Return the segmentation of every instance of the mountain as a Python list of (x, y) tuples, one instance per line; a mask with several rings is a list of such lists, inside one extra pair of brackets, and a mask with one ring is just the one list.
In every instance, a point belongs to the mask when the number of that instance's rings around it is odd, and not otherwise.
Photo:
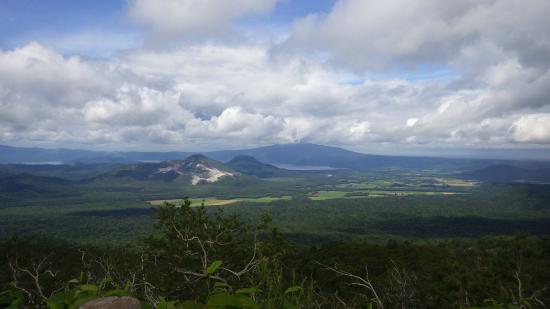
[(365, 154), (347, 150), (336, 147), (305, 143), (291, 144), (275, 145), (250, 149), (240, 150), (230, 150), (207, 153), (208, 156), (222, 161), (226, 161), (236, 156), (243, 155), (251, 156), (263, 162), (267, 162), (273, 164), (286, 164), (302, 166), (324, 166), (336, 168), (357, 169), (364, 169), (386, 167), (425, 168), (441, 167), (486, 166), (488, 161), (484, 160), (460, 159), (421, 157), (389, 156)]
[(504, 165), (491, 165), (480, 169), (468, 172), (462, 173), (462, 178), (472, 179), (495, 182), (546, 182), (550, 183), (550, 168), (527, 168), (518, 166)]
[(285, 175), (290, 171), (276, 167), (276, 166), (260, 162), (251, 156), (244, 155), (240, 155), (235, 157), (226, 164), (228, 166), (234, 170), (243, 174), (256, 176), (262, 178), (272, 177)]
[[(301, 166), (326, 166), (335, 168), (360, 169), (393, 167), (412, 168), (445, 168), (474, 170), (496, 164), (507, 164), (515, 161), (422, 157), (392, 156), (364, 154), (335, 147), (304, 143), (275, 145), (249, 149), (207, 152), (203, 153), (210, 158), (224, 162), (229, 162), (232, 158), (243, 155), (251, 156), (262, 162), (273, 164), (285, 164)], [(152, 161), (177, 161), (192, 154), (188, 152), (110, 152), (64, 149), (21, 148), (5, 146), (0, 146), (0, 163), (37, 162), (43, 162), (52, 161), (75, 164), (80, 163), (122, 163)], [(538, 162), (534, 165), (550, 167), (550, 163)]]
[(240, 150), (232, 150), (220, 151), (209, 153), (210, 157), (225, 161), (240, 155), (251, 156), (263, 162), (302, 165), (324, 165), (331, 166), (326, 163), (336, 164), (340, 164), (344, 161), (349, 160), (356, 160), (367, 155), (358, 153), (331, 146), (327, 146), (305, 143), (299, 143), (297, 144), (290, 144), (274, 145), (250, 149)]
[(78, 159), (88, 160), (97, 157), (102, 157), (107, 155), (100, 152), (84, 150), (62, 149), (51, 149), (35, 148), (13, 147), (0, 145), (0, 163), (12, 163), (35, 162), (66, 162)]
[(197, 185), (201, 183), (211, 183), (219, 181), (225, 178), (237, 176), (237, 173), (222, 163), (218, 161), (210, 159), (203, 155), (196, 154), (188, 157), (184, 160), (178, 160), (166, 161), (158, 163), (138, 163), (124, 166), (120, 168), (115, 172), (102, 175), (101, 177), (128, 177), (140, 180), (157, 180), (172, 181), (176, 179), (184, 179), (193, 185)]

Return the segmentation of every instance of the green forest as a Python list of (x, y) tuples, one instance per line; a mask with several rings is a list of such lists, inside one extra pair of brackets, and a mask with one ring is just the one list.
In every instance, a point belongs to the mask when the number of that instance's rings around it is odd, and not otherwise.
[(424, 243), (392, 240), (377, 244), (358, 242), (338, 242), (306, 247), (287, 240), (272, 224), (271, 218), (265, 214), (254, 224), (244, 222), (238, 215), (225, 213), (221, 207), (212, 215), (203, 207), (195, 207), (187, 200), (179, 204), (166, 204), (155, 211), (156, 222), (154, 231), (133, 246), (118, 247), (77, 246), (65, 242), (39, 238), (15, 238), (2, 241), (1, 280), (4, 291), (0, 295), (0, 306), (11, 308), (21, 307), (74, 308), (92, 299), (109, 296), (129, 296), (140, 300), (142, 308), (412, 308), (543, 308), (550, 300), (548, 291), (550, 279), (550, 267), (550, 240), (526, 235), (510, 237), (485, 237), (473, 240), (454, 240)]

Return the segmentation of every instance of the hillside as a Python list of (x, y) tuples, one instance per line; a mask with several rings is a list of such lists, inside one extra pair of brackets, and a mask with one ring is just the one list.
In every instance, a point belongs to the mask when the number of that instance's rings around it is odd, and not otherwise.
[(13, 193), (16, 192), (29, 192), (44, 193), (48, 192), (50, 188), (57, 188), (60, 186), (66, 186), (72, 183), (68, 180), (56, 177), (39, 176), (27, 173), (22, 173), (20, 174), (11, 175), (0, 178), (0, 193), (4, 193), (9, 192)]
[(190, 182), (193, 186), (202, 183), (211, 183), (219, 181), (227, 177), (234, 177), (238, 174), (222, 163), (218, 161), (210, 159), (203, 155), (196, 154), (188, 157), (184, 160), (178, 160), (166, 161), (158, 163), (138, 163), (124, 166), (118, 169), (117, 171), (102, 175), (102, 177), (128, 177), (140, 180), (157, 180), (172, 181), (180, 178)]
[(226, 165), (234, 170), (244, 174), (249, 175), (256, 176), (262, 178), (280, 176), (284, 175), (289, 174), (290, 171), (282, 169), (270, 164), (263, 163), (251, 156), (243, 155), (239, 155), (230, 160)]

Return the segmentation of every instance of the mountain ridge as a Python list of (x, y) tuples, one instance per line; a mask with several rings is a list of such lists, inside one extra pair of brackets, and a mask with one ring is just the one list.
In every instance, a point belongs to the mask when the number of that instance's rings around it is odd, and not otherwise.
[[(444, 158), (436, 157), (418, 157), (377, 155), (360, 153), (332, 146), (328, 146), (306, 143), (297, 143), (293, 144), (281, 144), (238, 150), (225, 150), (206, 152), (201, 153), (212, 159), (224, 162), (228, 162), (235, 157), (241, 155), (251, 156), (261, 162), (271, 164), (286, 164), (302, 166), (324, 166), (336, 168), (357, 169), (385, 168), (390, 167), (413, 168), (441, 168), (462, 169), (466, 168), (472, 170), (495, 164), (505, 163), (511, 165), (517, 165), (517, 162), (526, 162), (531, 165), (550, 167), (550, 162), (540, 161), (524, 161), (477, 159)], [(0, 145), (0, 164), (11, 164), (25, 162), (38, 163), (52, 161), (65, 164), (94, 163), (121, 163), (144, 162), (150, 161), (155, 162), (175, 160), (180, 160), (194, 154), (194, 152), (120, 152), (62, 149), (21, 148)]]

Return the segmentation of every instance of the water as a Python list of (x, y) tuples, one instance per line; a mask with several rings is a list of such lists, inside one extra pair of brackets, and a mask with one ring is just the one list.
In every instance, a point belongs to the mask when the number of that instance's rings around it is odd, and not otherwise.
[(38, 162), (19, 162), (16, 164), (34, 165), (61, 165), (66, 164), (65, 162), (61, 161), (42, 161)]
[(278, 164), (271, 164), (279, 168), (290, 170), (304, 170), (302, 171), (311, 170), (317, 171), (330, 170), (339, 170), (343, 168), (336, 168), (328, 166), (318, 166), (302, 165), (286, 164), (282, 164), (276, 163)]

